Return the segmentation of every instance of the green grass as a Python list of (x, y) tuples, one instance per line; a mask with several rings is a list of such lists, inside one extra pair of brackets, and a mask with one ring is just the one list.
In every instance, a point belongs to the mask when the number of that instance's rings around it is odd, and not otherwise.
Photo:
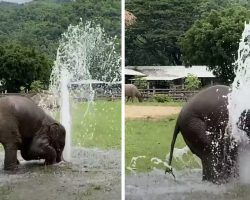
[[(97, 101), (92, 105), (88, 106), (86, 102), (79, 103), (73, 104), (72, 115), (72, 132), (73, 144), (77, 146), (88, 147), (95, 147), (107, 149), (108, 148), (120, 148), (121, 144), (121, 101)], [(88, 107), (89, 111), (86, 111)]]
[[(145, 158), (141, 158), (137, 160), (136, 167), (136, 171), (142, 172), (146, 172), (150, 171), (155, 168), (162, 169), (166, 169), (162, 163), (158, 164), (151, 163), (151, 158), (157, 157), (163, 161), (165, 161), (166, 156), (169, 152), (173, 133), (177, 115), (174, 115), (157, 121), (147, 120), (127, 120), (125, 132), (126, 136), (126, 159), (125, 163), (126, 167), (126, 173), (130, 172), (127, 167), (131, 167), (131, 158), (139, 156), (146, 156)], [(172, 166), (176, 169), (182, 169), (187, 167), (191, 168), (198, 167), (198, 163), (194, 159), (193, 154), (190, 152), (183, 158), (184, 162), (178, 161), (173, 158)], [(176, 142), (175, 147), (182, 148), (186, 146), (181, 134), (179, 134)]]
[(150, 102), (150, 101), (139, 102), (135, 100), (133, 103), (131, 101), (127, 102), (126, 101), (126, 105), (136, 105), (140, 106), (138, 105), (143, 106), (182, 106), (187, 102), (177, 101), (173, 101), (169, 102), (161, 103), (154, 101)]

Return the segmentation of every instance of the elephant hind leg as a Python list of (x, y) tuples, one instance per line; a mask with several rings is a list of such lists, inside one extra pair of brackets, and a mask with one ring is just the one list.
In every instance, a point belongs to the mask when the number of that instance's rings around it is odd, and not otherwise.
[(215, 170), (213, 166), (213, 160), (212, 162), (213, 158), (211, 156), (206, 157), (208, 156), (205, 157), (201, 159), (202, 161), (202, 180), (205, 181), (216, 182), (217, 178), (216, 179), (216, 174)]
[(17, 168), (17, 151), (18, 149), (16, 144), (10, 143), (8, 143), (3, 145), (4, 147), (5, 152), (4, 165), (4, 169), (7, 170), (13, 170)]
[[(1, 142), (3, 145), (5, 153), (4, 162), (4, 169), (7, 170), (13, 170), (16, 168), (17, 168), (18, 163), (17, 156), (17, 151), (22, 141), (21, 137), (17, 128), (14, 123), (13, 125), (12, 123), (12, 127), (8, 126), (5, 126), (3, 130), (2, 128), (0, 131), (0, 135), (2, 135), (1, 140)], [(3, 123), (2, 121), (1, 123)], [(4, 133), (3, 131), (4, 129)]]
[[(210, 151), (207, 155), (202, 158), (203, 172), (203, 179), (206, 180), (219, 184), (221, 183), (225, 183), (229, 181), (229, 179), (234, 178), (238, 176), (237, 155), (237, 148), (230, 148), (231, 142), (230, 138), (220, 138), (216, 139), (216, 145), (211, 145), (212, 147)], [(216, 134), (219, 135), (219, 133)]]
[(228, 182), (229, 179), (235, 177), (237, 174), (236, 162), (232, 161), (224, 160), (222, 157), (222, 155), (218, 155), (211, 153), (211, 155), (204, 158), (202, 158), (203, 174), (203, 180), (210, 181), (217, 184), (224, 183)]
[(204, 155), (209, 156), (211, 151), (210, 150), (212, 143), (210, 136), (206, 134), (206, 123), (203, 121), (199, 119), (196, 118), (193, 120), (185, 123), (188, 125), (186, 126), (180, 130), (186, 143), (189, 147), (192, 153), (196, 154), (199, 158), (202, 158)]
[(215, 159), (219, 159), (214, 156), (209, 156), (202, 160), (203, 172), (203, 180), (205, 181), (209, 181), (214, 183), (219, 184), (226, 182), (229, 177), (227, 176), (223, 166), (222, 160), (220, 163), (219, 160), (215, 160)]
[(184, 139), (186, 143), (189, 147), (192, 153), (196, 154), (201, 160), (202, 162), (202, 179), (204, 180), (211, 181), (213, 180), (215, 176), (215, 172), (213, 166), (213, 159), (212, 142), (211, 135), (208, 135), (206, 131), (207, 129), (206, 123), (203, 120), (195, 118), (196, 119), (191, 120), (187, 123), (186, 121), (187, 125), (184, 130), (181, 130)]

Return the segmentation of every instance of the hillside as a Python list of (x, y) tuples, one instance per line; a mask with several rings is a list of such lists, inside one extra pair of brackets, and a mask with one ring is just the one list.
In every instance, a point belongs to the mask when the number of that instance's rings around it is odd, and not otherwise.
[(32, 90), (32, 82), (37, 87), (44, 89), (48, 89), (50, 74), (59, 44), (60, 37), (67, 29), (70, 24), (75, 25), (82, 19), (83, 23), (90, 20), (96, 24), (100, 24), (108, 36), (116, 36), (116, 52), (120, 52), (121, 18), (121, 4), (120, 0), (78, 0), (74, 1), (68, 0), (33, 0), (32, 2), (21, 4), (6, 2), (0, 2), (0, 76), (1, 84), (0, 91), (17, 92), (21, 90)]
[(121, 25), (120, 19), (121, 13), (120, 4), (120, 0), (94, 1), (90, 1), (78, 0), (74, 2), (67, 0), (36, 0), (29, 3), (19, 5), (5, 2), (0, 2), (0, 44), (17, 43), (23, 46), (34, 48), (52, 58), (55, 57), (57, 47), (60, 36), (67, 28), (71, 24), (77, 24), (81, 17), (84, 21), (91, 20), (100, 23), (107, 33), (112, 36), (117, 35), (120, 39)]
[(0, 0), (0, 2), (4, 2), (17, 3), (19, 4), (29, 2), (33, 0)]

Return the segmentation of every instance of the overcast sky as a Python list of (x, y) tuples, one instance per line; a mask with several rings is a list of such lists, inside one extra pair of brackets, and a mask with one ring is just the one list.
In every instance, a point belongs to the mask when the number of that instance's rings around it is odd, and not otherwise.
[(2, 1), (16, 3), (23, 3), (28, 2), (33, 0), (0, 0), (0, 3)]

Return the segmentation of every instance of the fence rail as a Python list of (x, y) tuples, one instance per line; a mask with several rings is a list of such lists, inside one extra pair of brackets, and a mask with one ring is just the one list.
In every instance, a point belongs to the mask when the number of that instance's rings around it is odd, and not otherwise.
[[(121, 93), (120, 93), (114, 92), (116, 93), (108, 94), (110, 93), (102, 94), (96, 94), (94, 98), (96, 99), (94, 100), (112, 100), (121, 99)], [(37, 94), (38, 93), (0, 93), (0, 98), (5, 96), (9, 96), (13, 95), (18, 96), (23, 96), (30, 97), (30, 98)], [(77, 101), (86, 100), (86, 98), (79, 97), (75, 97), (73, 98), (79, 100)], [(51, 93), (46, 93), (49, 94)], [(43, 94), (42, 92), (41, 94)]]
[(164, 95), (168, 96), (174, 100), (177, 101), (186, 101), (193, 96), (199, 92), (198, 90), (194, 91), (182, 90), (162, 89), (156, 89), (152, 88), (154, 89), (139, 89), (140, 91), (143, 95), (144, 100), (149, 100), (153, 99), (156, 95)]
[[(194, 91), (182, 90), (183, 89), (178, 90), (168, 89), (155, 89), (151, 88), (153, 89), (139, 89), (140, 91), (143, 95), (144, 100), (148, 100), (149, 101), (153, 99), (156, 95), (165, 95), (170, 97), (174, 100), (179, 101), (186, 101), (193, 96), (199, 92), (198, 90)], [(95, 95), (95, 99), (106, 99), (110, 100), (115, 99), (120, 99), (121, 97), (121, 93), (115, 93), (111, 94), (97, 94)], [(2, 97), (8, 95), (21, 95), (31, 97), (35, 95), (37, 93), (0, 93), (0, 97)]]

